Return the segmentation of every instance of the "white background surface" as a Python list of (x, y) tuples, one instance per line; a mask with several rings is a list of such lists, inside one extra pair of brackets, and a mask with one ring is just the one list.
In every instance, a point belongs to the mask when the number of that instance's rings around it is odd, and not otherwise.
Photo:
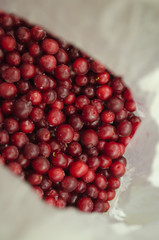
[[(23, 1), (0, 0), (0, 8), (19, 15), (24, 16), (32, 22), (41, 24), (51, 31), (73, 43), (100, 60), (107, 66), (116, 73), (123, 76), (126, 84), (130, 86), (138, 105), (138, 111), (142, 118), (142, 125), (127, 149), (126, 155), (128, 160), (128, 169), (121, 188), (118, 193), (118, 198), (114, 202), (110, 213), (111, 217), (106, 214), (83, 214), (73, 209), (61, 210), (63, 211), (53, 209), (40, 202), (32, 192), (29, 186), (23, 183), (2, 168), (0, 170), (0, 239), (8, 240), (13, 239), (20, 240), (45, 239), (93, 240), (116, 239), (121, 240), (141, 239), (148, 240), (150, 239), (157, 240), (159, 235), (159, 206), (158, 202), (159, 196), (159, 136), (158, 132), (159, 118), (159, 8), (158, 1), (138, 0), (101, 0), (97, 1), (93, 0), (81, 0), (77, 1), (69, 0), (65, 1), (55, 0), (21, 0)], [(115, 220), (114, 216), (120, 221)]]

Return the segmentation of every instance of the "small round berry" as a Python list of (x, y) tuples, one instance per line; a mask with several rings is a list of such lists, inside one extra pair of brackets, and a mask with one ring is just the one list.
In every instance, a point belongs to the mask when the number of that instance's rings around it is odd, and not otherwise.
[(130, 100), (125, 102), (125, 107), (129, 112), (133, 112), (136, 111), (136, 102), (135, 104), (134, 100)]
[(77, 96), (75, 100), (75, 107), (76, 107), (81, 110), (86, 106), (89, 105), (90, 101), (86, 96), (82, 95), (78, 96)]
[(23, 155), (28, 159), (33, 159), (37, 157), (39, 155), (40, 151), (38, 145), (36, 145), (32, 143), (27, 143), (24, 147), (23, 151)]
[(108, 72), (105, 72), (97, 74), (97, 76), (96, 80), (98, 84), (105, 84), (109, 81), (110, 77), (110, 74)]
[(88, 77), (85, 75), (79, 75), (77, 76), (76, 76), (75, 80), (77, 85), (81, 87), (87, 85), (88, 81)]
[(48, 172), (50, 165), (49, 161), (44, 157), (40, 156), (36, 158), (32, 161), (32, 166), (35, 171), (40, 174), (46, 174)]
[(110, 158), (115, 159), (121, 156), (121, 152), (120, 148), (119, 143), (118, 143), (111, 141), (112, 142), (107, 142), (104, 147), (104, 150), (105, 154), (109, 156)]
[(117, 97), (113, 97), (109, 99), (107, 103), (107, 108), (111, 111), (115, 113), (119, 112), (123, 109), (124, 105), (123, 101)]
[(116, 192), (115, 194), (115, 190), (111, 189), (110, 189), (108, 190), (107, 191), (107, 200), (110, 201), (114, 199)]
[(14, 103), (13, 108), (14, 114), (17, 118), (24, 119), (28, 117), (31, 112), (32, 108), (31, 102), (28, 102), (24, 100), (19, 99)]
[(93, 208), (93, 203), (91, 199), (87, 197), (82, 197), (84, 198), (80, 198), (77, 203), (77, 205), (78, 209), (84, 212), (92, 212)]
[(36, 135), (38, 140), (42, 142), (46, 142), (50, 140), (50, 137), (51, 135), (48, 129), (46, 128), (41, 128), (37, 131)]
[(16, 36), (17, 40), (21, 43), (26, 43), (30, 40), (31, 36), (31, 34), (29, 29), (25, 27), (19, 27), (16, 32)]
[(62, 123), (62, 122), (64, 118), (64, 116), (63, 112), (58, 109), (54, 108), (48, 113), (47, 117), (47, 121), (48, 121), (50, 125), (55, 126), (56, 126)]
[(63, 64), (59, 65), (58, 65), (55, 70), (55, 76), (58, 80), (63, 81), (69, 78), (70, 76), (70, 70), (68, 66)]
[(95, 177), (95, 173), (92, 169), (88, 169), (87, 173), (83, 176), (82, 175), (82, 180), (87, 183), (90, 183), (94, 181)]
[(90, 169), (93, 169), (91, 170), (96, 171), (97, 169), (100, 165), (100, 161), (98, 157), (89, 157), (87, 162)]
[(22, 77), (26, 79), (29, 79), (34, 77), (35, 73), (35, 66), (33, 64), (27, 63), (23, 63), (20, 68)]
[(80, 144), (77, 142), (71, 142), (68, 147), (68, 151), (71, 156), (75, 157), (79, 156), (82, 152), (82, 148)]
[(71, 192), (75, 190), (78, 184), (78, 182), (76, 178), (72, 176), (65, 176), (62, 182), (61, 183), (62, 188), (66, 191), (69, 192)]
[(83, 58), (78, 58), (73, 64), (73, 69), (76, 74), (80, 75), (84, 75), (88, 72), (89, 68), (89, 65), (87, 60)]
[(99, 89), (96, 90), (96, 94), (98, 98), (104, 101), (111, 97), (113, 92), (111, 88), (107, 85), (103, 85), (97, 88)]
[(39, 74), (35, 76), (34, 80), (34, 84), (36, 87), (38, 89), (42, 91), (49, 89), (50, 85), (49, 78), (45, 75), (44, 75)]
[(52, 72), (54, 70), (56, 66), (56, 60), (54, 56), (50, 55), (43, 55), (40, 59), (40, 65), (44, 70), (44, 71), (48, 72)]
[(64, 143), (68, 143), (72, 142), (74, 134), (74, 130), (73, 129), (70, 125), (66, 124), (64, 124), (59, 126), (58, 127), (56, 133), (57, 140), (60, 142)]
[(7, 131), (5, 130), (0, 129), (0, 145), (4, 145), (8, 143), (9, 141), (9, 135)]
[(27, 177), (27, 180), (30, 184), (34, 186), (34, 185), (37, 186), (35, 185), (40, 185), (42, 181), (43, 178), (41, 174), (36, 173), (32, 173), (28, 175), (30, 176)]
[(42, 27), (38, 26), (33, 26), (31, 30), (31, 35), (34, 40), (39, 41), (43, 39), (45, 37), (46, 33), (44, 29)]
[(29, 141), (29, 140), (26, 134), (22, 132), (18, 132), (14, 133), (11, 137), (11, 143), (16, 146), (20, 149), (24, 147)]
[(77, 161), (77, 162), (72, 163), (70, 167), (70, 172), (71, 176), (76, 177), (74, 178), (79, 178), (83, 176), (87, 173), (88, 169), (88, 167), (85, 163), (81, 161)]
[(4, 121), (4, 127), (7, 132), (11, 134), (12, 134), (18, 131), (19, 127), (19, 124), (17, 120), (13, 118), (6, 118)]
[(42, 47), (43, 51), (47, 54), (51, 54), (49, 55), (55, 54), (57, 53), (59, 49), (59, 45), (58, 45), (57, 41), (56, 41), (53, 39), (49, 38), (45, 38), (42, 43)]
[(14, 83), (19, 81), (20, 79), (20, 70), (18, 68), (12, 67), (11, 67), (7, 68), (7, 69), (3, 71), (2, 76), (2, 77), (6, 82), (10, 83)]
[(95, 179), (94, 183), (98, 188), (103, 190), (107, 187), (108, 183), (106, 178), (102, 175), (98, 173), (98, 175), (97, 173)]
[(87, 186), (86, 192), (89, 197), (95, 199), (97, 198), (99, 192), (97, 187), (95, 185), (91, 184)]
[(108, 180), (108, 188), (112, 190), (114, 190), (120, 187), (120, 180), (118, 178), (111, 176)]
[(50, 89), (49, 89), (45, 91), (44, 91), (42, 95), (42, 99), (44, 103), (49, 104), (51, 104), (55, 102), (57, 98), (57, 94), (54, 90)]
[(13, 145), (8, 145), (10, 146), (5, 147), (2, 152), (2, 155), (6, 162), (7, 161), (12, 161), (16, 159), (17, 159), (18, 155), (19, 155), (18, 148), (17, 147)]
[(114, 127), (112, 125), (108, 124), (104, 124), (104, 125), (99, 126), (97, 133), (98, 133), (98, 137), (103, 140), (111, 139), (114, 133)]
[(84, 193), (86, 190), (86, 183), (81, 180), (80, 181), (79, 179), (78, 184), (75, 190), (77, 193)]
[(103, 123), (112, 123), (114, 120), (116, 115), (112, 112), (107, 110), (103, 111), (101, 115), (101, 119)]
[(121, 79), (122, 78), (116, 78), (112, 81), (111, 86), (112, 89), (115, 93), (120, 94), (124, 91), (125, 87)]
[(16, 51), (12, 51), (14, 52), (10, 52), (6, 55), (6, 59), (7, 63), (13, 66), (18, 66), (19, 65), (21, 61), (21, 57), (19, 53)]
[(61, 64), (66, 64), (68, 61), (68, 56), (65, 50), (61, 48), (59, 48), (59, 49), (55, 56), (58, 63)]
[(96, 73), (101, 73), (105, 71), (105, 66), (100, 63), (101, 62), (96, 61), (92, 61), (91, 64), (91, 70)]
[(67, 168), (68, 164), (68, 160), (66, 155), (64, 153), (60, 152), (54, 152), (51, 159), (51, 162), (54, 166), (62, 168)]
[(49, 177), (51, 181), (56, 183), (57, 182), (61, 182), (63, 179), (65, 175), (64, 170), (63, 172), (62, 168), (51, 168), (48, 172)]
[(118, 161), (117, 161), (113, 163), (112, 164), (110, 168), (110, 172), (112, 176), (119, 178), (123, 176), (125, 172), (125, 165), (122, 163)]
[(125, 120), (121, 122), (120, 122), (118, 126), (117, 127), (117, 131), (120, 136), (125, 137), (129, 136), (131, 134), (132, 130), (132, 125), (130, 121), (126, 120)]
[(92, 129), (88, 129), (84, 131), (81, 135), (81, 143), (88, 148), (91, 148), (97, 145), (98, 143), (98, 137), (97, 133), (93, 130)]
[(16, 42), (14, 38), (12, 36), (8, 35), (4, 36), (1, 38), (1, 45), (3, 49), (10, 52), (14, 50), (16, 46)]
[(96, 107), (95, 107), (91, 105), (88, 105), (84, 107), (82, 113), (82, 117), (85, 122), (89, 122), (91, 123), (97, 120), (99, 115), (97, 110)]
[(17, 89), (15, 85), (12, 83), (11, 83), (4, 82), (0, 84), (0, 97), (1, 97), (5, 99), (9, 99), (15, 97), (17, 93)]
[(111, 166), (112, 162), (111, 158), (110, 158), (107, 156), (103, 154), (99, 156), (100, 164), (100, 168), (105, 169), (107, 169)]

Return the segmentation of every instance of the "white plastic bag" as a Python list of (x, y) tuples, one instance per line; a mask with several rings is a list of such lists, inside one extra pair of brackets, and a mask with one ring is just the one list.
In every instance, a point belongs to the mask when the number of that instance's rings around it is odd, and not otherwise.
[(124, 178), (116, 199), (112, 204), (110, 215), (106, 214), (85, 214), (73, 209), (59, 210), (50, 208), (36, 198), (29, 186), (10, 174), (6, 169), (0, 168), (0, 239), (4, 240), (17, 239), (15, 240), (50, 239), (67, 239), (98, 240), (108, 239), (113, 240), (118, 238), (123, 240), (140, 239), (150, 239), (157, 240), (159, 235), (159, 206), (158, 202), (159, 196), (159, 165), (158, 161), (159, 151), (159, 136), (158, 132), (159, 118), (159, 30), (159, 5), (158, 1), (130, 0), (101, 0), (97, 1), (93, 0), (62, 0), (26, 0), (0, 0), (0, 8), (8, 12), (15, 13), (30, 20), (30, 22), (41, 24), (50, 31), (76, 45), (101, 61), (117, 74), (123, 76), (126, 84), (131, 87), (133, 94), (138, 105), (138, 111), (142, 119), (142, 124), (127, 149), (126, 154), (128, 161), (128, 167), (127, 172)]

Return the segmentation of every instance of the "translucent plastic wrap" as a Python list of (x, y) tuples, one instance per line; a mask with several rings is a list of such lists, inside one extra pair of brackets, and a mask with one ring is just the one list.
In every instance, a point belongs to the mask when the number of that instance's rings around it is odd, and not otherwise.
[(125, 82), (131, 89), (138, 107), (138, 113), (142, 119), (142, 123), (138, 131), (126, 150), (126, 156), (128, 160), (127, 172), (123, 178), (121, 186), (108, 214), (88, 214), (82, 213), (74, 209), (59, 210), (46, 206), (43, 202), (39, 201), (28, 185), (12, 175), (5, 168), (0, 168), (0, 239), (8, 240), (13, 239), (20, 240), (45, 239), (80, 239), (85, 240), (116, 239), (120, 240), (143, 239), (158, 239), (159, 231), (159, 206), (158, 202), (159, 196), (159, 135), (158, 131), (159, 119), (159, 49), (158, 45), (159, 41), (159, 1), (137, 0), (102, 0), (98, 1), (92, 0), (81, 0), (77, 1), (71, 0), (64, 1), (56, 0), (18, 0), (0, 0), (0, 8), (8, 12), (17, 14), (27, 19), (31, 22), (40, 24), (58, 36), (64, 38), (75, 45), (101, 61), (111, 70), (116, 74), (122, 76)]

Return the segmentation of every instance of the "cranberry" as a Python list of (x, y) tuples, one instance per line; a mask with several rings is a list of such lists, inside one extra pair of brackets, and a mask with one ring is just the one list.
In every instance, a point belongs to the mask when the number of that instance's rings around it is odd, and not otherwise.
[(125, 120), (121, 122), (120, 122), (118, 126), (117, 127), (117, 131), (120, 136), (125, 137), (129, 136), (131, 134), (132, 130), (132, 125), (130, 121)]
[(33, 168), (37, 173), (44, 174), (48, 172), (50, 165), (49, 161), (44, 157), (40, 156), (39, 157), (34, 159), (32, 162), (32, 166)]
[(9, 141), (9, 136), (6, 130), (4, 130), (0, 129), (0, 145), (4, 145), (8, 143)]
[(49, 78), (45, 75), (39, 75), (41, 74), (37, 75), (36, 75), (34, 79), (34, 84), (38, 89), (44, 91), (42, 90), (47, 90), (50, 86)]
[(55, 56), (58, 63), (61, 64), (66, 64), (68, 61), (68, 56), (65, 50), (61, 48), (59, 48), (59, 49)]
[(101, 100), (99, 99), (93, 99), (91, 102), (91, 103), (95, 108), (96, 106), (96, 108), (99, 114), (100, 113), (103, 111), (103, 104)]
[(111, 87), (115, 93), (119, 94), (123, 92), (125, 88), (125, 87), (121, 79), (122, 78), (114, 78), (114, 79), (111, 84)]
[(74, 134), (74, 130), (73, 129), (70, 125), (64, 124), (59, 126), (58, 127), (56, 132), (56, 136), (59, 142), (60, 141), (63, 143), (68, 143), (72, 142)]
[(19, 154), (17, 147), (12, 145), (8, 145), (10, 146), (5, 147), (2, 152), (2, 156), (4, 157), (5, 161), (9, 160), (7, 161), (12, 161), (16, 159), (17, 159), (17, 158)]
[(89, 100), (86, 96), (83, 95), (79, 95), (81, 96), (76, 97), (75, 101), (75, 105), (78, 109), (82, 110), (85, 106), (89, 105), (90, 101)]
[(61, 150), (61, 148), (60, 143), (56, 142), (58, 141), (54, 139), (51, 139), (49, 142), (50, 147), (52, 152), (56, 151), (56, 152)]
[(21, 132), (18, 132), (14, 133), (11, 137), (11, 143), (18, 147), (19, 149), (23, 148), (26, 144), (27, 142), (28, 144), (29, 140), (25, 133)]
[(37, 157), (39, 155), (40, 151), (38, 145), (36, 145), (32, 143), (27, 143), (24, 148), (23, 151), (24, 156), (29, 159), (33, 159)]
[(40, 128), (37, 132), (36, 134), (39, 141), (43, 141), (46, 142), (50, 140), (50, 133), (48, 129), (46, 128)]
[(54, 108), (48, 113), (47, 117), (47, 121), (48, 121), (50, 125), (55, 126), (56, 126), (62, 123), (64, 116), (64, 114), (58, 109)]
[(18, 82), (17, 85), (17, 89), (19, 93), (20, 94), (24, 94), (28, 93), (28, 92), (31, 88), (31, 86), (29, 82), (27, 81), (22, 81), (22, 80)]
[(15, 162), (10, 162), (7, 166), (11, 172), (15, 174), (16, 175), (20, 175), (20, 174), (22, 171), (22, 169), (19, 163)]
[(18, 41), (21, 43), (25, 43), (29, 41), (31, 37), (31, 34), (29, 29), (25, 27), (19, 27), (16, 32), (16, 36)]
[(88, 148), (90, 148), (97, 145), (98, 143), (98, 136), (95, 131), (91, 129), (88, 129), (84, 131), (81, 136), (81, 143)]
[(97, 187), (95, 185), (91, 184), (87, 186), (87, 190), (86, 191), (87, 195), (91, 198), (96, 199), (98, 195), (98, 191), (99, 192)]
[(65, 176), (62, 182), (61, 183), (61, 184), (65, 191), (70, 192), (74, 191), (76, 188), (78, 184), (78, 182), (76, 178), (71, 176)]
[(81, 116), (79, 115), (72, 115), (69, 120), (69, 124), (72, 126), (75, 131), (78, 131), (82, 129), (84, 124), (84, 123)]
[(88, 167), (85, 163), (81, 161), (77, 161), (77, 162), (72, 163), (70, 167), (70, 173), (73, 177), (78, 178), (82, 177), (83, 176), (87, 173), (88, 169)]
[(111, 176), (108, 180), (108, 188), (112, 190), (116, 189), (120, 187), (120, 180), (118, 178)]
[(86, 85), (88, 86), (85, 86), (83, 90), (83, 94), (87, 96), (85, 97), (92, 99), (95, 95), (95, 90), (94, 86), (90, 85)]
[(3, 83), (1, 83), (0, 86), (0, 97), (5, 98), (3, 99), (7, 99), (15, 97), (17, 93), (17, 89), (15, 85), (13, 83), (9, 83), (5, 82)]
[(110, 201), (114, 199), (115, 195), (115, 190), (111, 189), (107, 190), (107, 200)]
[(38, 121), (42, 120), (44, 113), (42, 109), (38, 107), (34, 107), (33, 109), (32, 107), (32, 110), (30, 114), (30, 116), (31, 120), (35, 122), (40, 122)]
[(132, 100), (132, 96), (131, 92), (127, 87), (123, 94), (124, 99), (130, 101), (128, 100)]
[(55, 102), (57, 97), (57, 95), (55, 91), (50, 89), (49, 89), (45, 91), (44, 91), (42, 95), (42, 99), (44, 103), (49, 104), (51, 104)]
[(40, 59), (40, 66), (45, 70), (43, 71), (50, 72), (54, 70), (56, 66), (56, 60), (54, 56), (50, 55), (43, 55)]
[(1, 38), (1, 45), (3, 49), (10, 52), (14, 50), (16, 46), (16, 42), (14, 38), (11, 36), (9, 35), (7, 36), (8, 35), (4, 36)]
[[(34, 62), (34, 58), (29, 54), (31, 53), (27, 52), (23, 54), (21, 60), (22, 60), (22, 64), (23, 63), (33, 64)], [(29, 72), (29, 65), (28, 68), (25, 66), (24, 70), (27, 72), (28, 69)]]
[(53, 55), (51, 54), (55, 54), (57, 53), (59, 49), (59, 45), (58, 45), (57, 41), (56, 41), (53, 39), (49, 38), (45, 38), (42, 43), (42, 48), (45, 53), (49, 54)]
[(100, 63), (97, 61), (92, 61), (91, 64), (91, 70), (96, 73), (101, 73), (105, 71), (105, 66)]
[(107, 108), (111, 111), (115, 113), (119, 112), (123, 109), (124, 105), (123, 101), (117, 97), (113, 97), (109, 99), (107, 104)]
[(68, 164), (67, 156), (63, 153), (61, 152), (55, 152), (54, 154), (53, 152), (52, 160), (53, 161), (51, 161), (53, 165), (57, 167), (66, 168)]
[(50, 156), (51, 152), (51, 148), (49, 144), (45, 142), (40, 142), (38, 145), (40, 150), (40, 154), (43, 156), (47, 158)]
[(103, 124), (105, 125), (101, 125), (98, 129), (98, 137), (103, 140), (111, 139), (114, 133), (114, 127), (112, 125), (108, 124)]
[(110, 77), (110, 74), (108, 72), (105, 72), (97, 74), (97, 76), (96, 80), (98, 83), (99, 84), (105, 84), (109, 81)]
[(115, 120), (116, 122), (120, 122), (126, 119), (128, 115), (128, 113), (126, 109), (124, 107), (121, 111), (116, 113), (115, 116)]
[(19, 65), (21, 61), (21, 57), (19, 53), (16, 51), (12, 51), (14, 52), (10, 52), (6, 55), (6, 59), (7, 63), (13, 66), (18, 66)]
[(4, 122), (4, 126), (5, 130), (9, 133), (12, 134), (18, 131), (19, 127), (18, 121), (16, 119), (12, 118), (6, 118)]
[(125, 165), (122, 163), (118, 161), (117, 161), (113, 163), (112, 164), (110, 168), (110, 172), (112, 176), (119, 178), (123, 176), (125, 172)]
[(37, 173), (33, 173), (29, 174), (29, 176), (27, 177), (27, 181), (32, 185), (40, 185), (40, 184), (42, 181), (42, 175), (41, 175)]
[(105, 154), (109, 156), (110, 158), (115, 159), (119, 157), (120, 156), (121, 156), (120, 148), (119, 143), (118, 143), (111, 141), (112, 142), (107, 142), (104, 147), (104, 150)]
[(96, 94), (98, 98), (105, 101), (106, 100), (111, 97), (112, 93), (113, 93), (111, 88), (109, 86), (105, 85), (102, 85), (104, 86), (100, 86), (96, 91)]
[(91, 105), (88, 105), (84, 107), (82, 113), (82, 117), (84, 121), (88, 122), (92, 122), (96, 121), (99, 115), (97, 110), (96, 107), (95, 107)]
[(30, 160), (29, 160), (21, 154), (20, 154), (16, 161), (18, 162), (16, 163), (19, 163), (22, 168), (25, 168), (29, 166), (30, 162)]
[(82, 197), (84, 198), (80, 198), (77, 203), (77, 206), (79, 210), (86, 212), (92, 212), (93, 208), (93, 203), (91, 199), (87, 197)]
[(93, 169), (91, 170), (96, 171), (100, 164), (100, 161), (98, 157), (89, 157), (88, 160), (88, 162), (87, 162), (90, 169)]
[(96, 186), (100, 189), (104, 190), (107, 186), (108, 183), (106, 178), (102, 175), (100, 174), (96, 174), (94, 183), (95, 183)]
[(88, 169), (87, 173), (83, 176), (82, 175), (82, 180), (87, 183), (90, 183), (94, 181), (95, 177), (95, 173), (92, 169)]
[(69, 144), (68, 151), (71, 156), (76, 157), (82, 153), (82, 149), (81, 145), (77, 142), (72, 142)]
[(31, 103), (24, 100), (19, 99), (19, 100), (16, 101), (13, 106), (15, 116), (18, 118), (23, 119), (27, 118), (31, 112), (32, 108), (32, 107)]
[(63, 102), (62, 101), (57, 99), (57, 100), (49, 106), (52, 108), (56, 108), (60, 110), (62, 110), (64, 106)]
[(33, 78), (35, 74), (35, 66), (32, 64), (28, 63), (24, 63), (21, 65), (21, 69), (20, 67), (22, 77), (28, 79)]
[(136, 102), (135, 104), (134, 100), (130, 100), (125, 102), (125, 107), (128, 111), (132, 112), (136, 111)]
[(75, 80), (77, 85), (81, 87), (87, 85), (88, 81), (88, 77), (85, 75), (79, 75), (77, 76), (76, 76)]
[(34, 40), (39, 41), (43, 39), (45, 37), (46, 33), (44, 29), (42, 27), (38, 26), (33, 26), (31, 30), (31, 35)]
[(100, 190), (98, 193), (98, 197), (97, 198), (102, 201), (106, 201), (107, 199), (107, 192), (104, 190)]
[(102, 169), (106, 169), (110, 167), (112, 163), (111, 157), (110, 159), (108, 156), (104, 155), (100, 155), (99, 158), (100, 162), (100, 166)]
[(80, 181), (79, 179), (78, 184), (76, 188), (76, 192), (79, 193), (84, 193), (86, 190), (86, 183), (81, 180)]
[(34, 57), (38, 57), (41, 53), (40, 45), (36, 43), (32, 43), (34, 44), (30, 45), (29, 50), (30, 55)]
[(73, 64), (73, 69), (75, 73), (79, 75), (83, 75), (87, 73), (89, 69), (89, 65), (87, 60), (83, 58), (78, 58)]
[(62, 168), (51, 168), (48, 172), (49, 177), (51, 181), (56, 183), (57, 182), (61, 182), (63, 179), (65, 175), (64, 170), (63, 172)]
[(59, 65), (58, 65), (55, 70), (55, 77), (59, 80), (63, 81), (69, 78), (70, 76), (70, 70), (68, 66), (63, 64)]

